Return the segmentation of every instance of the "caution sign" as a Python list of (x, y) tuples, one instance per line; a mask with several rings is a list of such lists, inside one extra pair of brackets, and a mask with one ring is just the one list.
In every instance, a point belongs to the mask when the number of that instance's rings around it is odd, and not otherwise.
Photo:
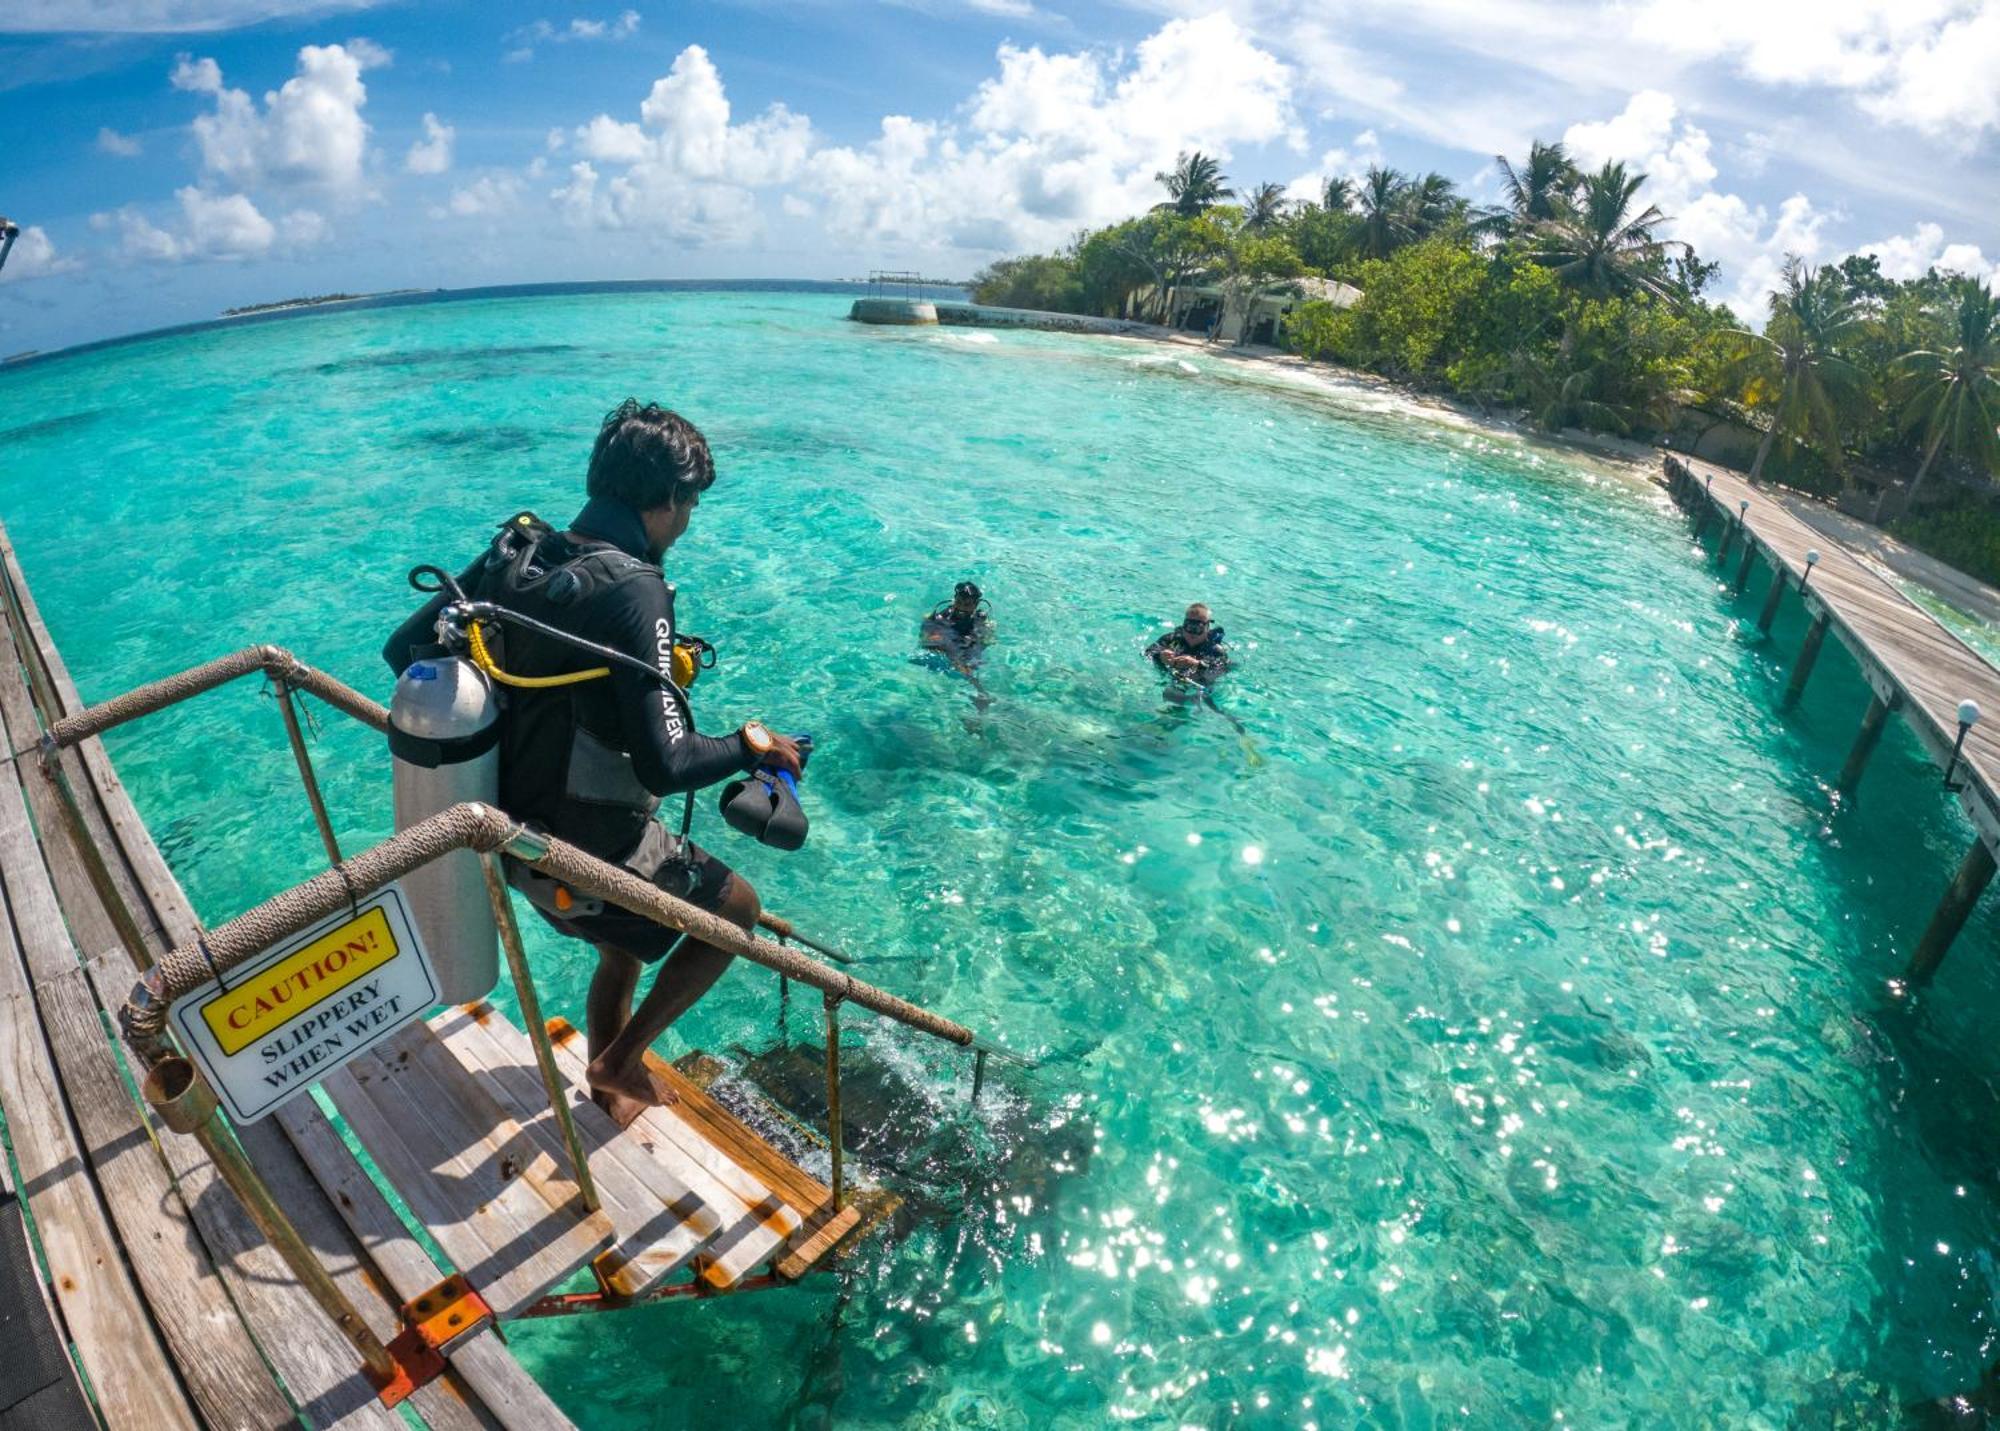
[(432, 1008), (438, 1000), (438, 984), (399, 887), (392, 885), (356, 907), (306, 930), (175, 1002), (169, 1015), (183, 1046), (202, 1069), (232, 1118), (241, 1124), (255, 1121)]

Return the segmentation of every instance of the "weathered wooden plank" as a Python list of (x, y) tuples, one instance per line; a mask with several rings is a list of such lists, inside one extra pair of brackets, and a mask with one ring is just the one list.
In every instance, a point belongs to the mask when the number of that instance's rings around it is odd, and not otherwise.
[(579, 1192), (443, 1047), (425, 1024), (407, 1026), (373, 1052), (356, 1059), (323, 1085), (362, 1143), (444, 1250), (503, 1320), (518, 1315), (550, 1288), (610, 1246), (614, 1234), (608, 1217), (584, 1211)]
[[(198, 1142), (154, 1124), (154, 1138), (221, 1276), (287, 1390), (314, 1425), (389, 1431), (400, 1423), (394, 1414), (383, 1409), (361, 1371), (358, 1354), (297, 1281), (276, 1250), (261, 1235)], [(381, 1292), (370, 1283), (357, 1249), (324, 1211), (325, 1200), (306, 1179), (281, 1139), (275, 1147), (262, 1124), (239, 1130), (238, 1138), (277, 1202), (356, 1308), (388, 1321)], [(135, 975), (125, 951), (114, 947), (91, 961), (87, 969), (102, 1001), (122, 1000)]]
[(296, 1419), (238, 1314), (121, 1077), (83, 970), (75, 966), (37, 988), (38, 1000), (84, 1148), (145, 1297), (204, 1422), (215, 1427), (276, 1427), (296, 1424)]
[[(60, 777), (65, 795), (86, 829), (91, 846), (90, 876), (106, 880), (105, 903), (114, 915), (124, 915), (136, 922), (131, 933), (171, 945), (155, 914), (123, 860), (101, 858), (101, 853), (118, 849), (86, 752), (109, 774), (111, 766), (100, 742), (93, 739), (82, 748), (61, 751), (51, 774)], [(4, 529), (0, 525), (0, 587), (17, 637), (18, 654), (44, 724), (84, 706), (43, 623)]]
[[(623, 1137), (623, 1131), (589, 1099), (588, 1089), (571, 1084), (564, 1089), (601, 1205), (617, 1232), (617, 1243), (595, 1263), (613, 1292), (634, 1297), (687, 1263), (724, 1229), (723, 1216), (654, 1159)], [(430, 1026), (458, 1060), (559, 1166), (568, 1167), (568, 1155), (527, 1037), (488, 1004), (468, 1009), (455, 1007), (434, 1015)]]
[[(86, 881), (65, 880), (71, 902), (61, 909), (44, 866), (15, 863), (27, 821), (23, 793), (49, 812), (56, 794), (40, 772), (22, 772), (25, 788), (0, 780), (0, 881), (4, 879), (63, 1078), (87, 1146), (109, 1150), (123, 1195), (112, 1195), (112, 1212), (134, 1256), (135, 1268), (197, 1402), (216, 1425), (281, 1425), (294, 1419), (224, 1288), (209, 1254), (223, 1236), (247, 1245), (262, 1243), (247, 1216), (226, 1191), (192, 1219), (186, 1199), (169, 1185), (164, 1146), (156, 1150), (126, 1085), (63, 920), (107, 938), (124, 975), (121, 1000), (134, 972), (99, 892)], [(269, 1286), (290, 1276), (268, 1247), (258, 1286), (237, 1292), (240, 1305), (261, 1303), (287, 1330), (282, 1343), (267, 1338), (266, 1352), (300, 1402), (317, 1408), (316, 1422), (329, 1425), (350, 1413), (342, 1399), (373, 1402), (373, 1389), (356, 1375), (354, 1352), (300, 1287), (284, 1298)], [(14, 735), (30, 720), (18, 667), (0, 660), (0, 713)], [(44, 821), (50, 843), (35, 849), (65, 862), (75, 853), (68, 827), (59, 819)], [(394, 1425), (378, 1407), (349, 1424)]]
[[(726, 1215), (724, 1229), (701, 1255), (703, 1278), (712, 1286), (727, 1288), (780, 1252), (800, 1226), (800, 1215), (668, 1107), (651, 1107), (628, 1126), (625, 1135), (659, 1161), (718, 1211), (735, 1199), (746, 1211), (732, 1222)], [(582, 1040), (566, 1023), (552, 1019), (550, 1028), (559, 1068), (572, 1083), (585, 1083)]]
[[(309, 1097), (291, 1102), (274, 1114), (356, 1237), (404, 1301), (414, 1300), (441, 1280), (443, 1274), (427, 1251), (414, 1240), (337, 1132)], [(510, 1431), (561, 1431), (571, 1425), (542, 1389), (523, 1369), (490, 1328), (455, 1346), (449, 1364), (483, 1403), (479, 1412)]]
[[(114, 965), (92, 964), (91, 976), (106, 1007), (114, 1007), (132, 986), (135, 959), (153, 957), (200, 928), (195, 915), (139, 818), (100, 741), (61, 753), (61, 771), (92, 848), (110, 856), (97, 862), (109, 888), (99, 892), (110, 918), (114, 909), (140, 944)], [(483, 1334), (461, 1346), (445, 1379), (419, 1391), (409, 1404), (431, 1426), (441, 1428), (499, 1425), (522, 1431), (529, 1427), (564, 1428), (568, 1423), (495, 1335)], [(30, 636), (20, 654), (45, 722), (85, 706), (36, 608), (4, 530), (0, 526), (0, 586)], [(345, 1241), (333, 1207), (289, 1146), (272, 1146), (268, 1123), (249, 1130), (248, 1151), (269, 1179), (271, 1163), (281, 1175), (274, 1191), (312, 1245), (326, 1249)], [(377, 1334), (387, 1336), (395, 1330), (393, 1310), (355, 1244), (348, 1243), (352, 1256), (328, 1268)], [(179, 1159), (183, 1186), (214, 1187), (214, 1173), (192, 1140), (162, 1133), (170, 1165)], [(248, 1269), (249, 1285), (281, 1284), (290, 1277), (268, 1247), (260, 1249), (268, 1265)], [(376, 1208), (394, 1220), (380, 1194), (369, 1182), (366, 1197), (354, 1196), (341, 1210)], [(135, 858), (150, 864), (157, 875), (143, 891), (131, 865)], [(482, 1396), (507, 1414), (495, 1416), (470, 1400)], [(230, 1205), (207, 1195), (196, 1199), (197, 1209)], [(401, 1296), (414, 1297), (437, 1280), (434, 1274)], [(235, 1286), (232, 1267), (225, 1265), (222, 1275)], [(479, 1383), (481, 1392), (468, 1393), (469, 1383)]]
[[(776, 1223), (788, 1233), (796, 1229), (799, 1219), (782, 1197), (716, 1142), (712, 1141), (686, 1106), (679, 1104), (652, 1107), (639, 1119), (750, 1208)], [(586, 1060), (582, 1037), (566, 1020), (554, 1019), (547, 1023), (559, 1066), (573, 1082), (587, 1084), (584, 1074)], [(666, 1069), (662, 1077), (678, 1094), (682, 1087), (692, 1088), (681, 1074), (653, 1056), (648, 1063), (656, 1071)]]
[(806, 1219), (823, 1212), (831, 1202), (831, 1190), (789, 1161), (706, 1090), (650, 1049), (647, 1056), (649, 1067), (678, 1097), (677, 1111), (695, 1128)]
[(798, 1240), (776, 1265), (777, 1275), (788, 1280), (796, 1280), (832, 1251), (840, 1242), (860, 1224), (861, 1212), (859, 1206), (847, 1206), (823, 1221), (804, 1240)]
[[(195, 1428), (198, 1424), (123, 1259), (85, 1167), (53, 1071), (53, 1062), (29, 992), (17, 986), (0, 990), (0, 1103), (22, 1179), (22, 1197), (33, 1216), (56, 1301), (106, 1422), (113, 1427)], [(12, 930), (0, 931), (1, 962), (15, 965)]]

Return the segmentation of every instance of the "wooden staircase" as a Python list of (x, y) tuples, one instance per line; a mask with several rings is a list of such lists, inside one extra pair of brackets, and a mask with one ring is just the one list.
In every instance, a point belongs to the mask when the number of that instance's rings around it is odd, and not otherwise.
[(622, 1129), (589, 1098), (581, 1036), (560, 1018), (548, 1030), (600, 1207), (585, 1207), (529, 1038), (488, 1002), (440, 1010), (326, 1080), (323, 1086), (356, 1138), (451, 1260), (503, 1321), (526, 1314), (577, 1271), (590, 1266), (607, 1295), (623, 1300), (644, 1296), (685, 1268), (687, 1292), (727, 1293), (766, 1267), (780, 1279), (794, 1280), (831, 1255), (862, 1221), (857, 1207), (834, 1208), (830, 1189), (794, 1166), (677, 1069), (649, 1054), (654, 1073), (680, 1101), (651, 1109)]

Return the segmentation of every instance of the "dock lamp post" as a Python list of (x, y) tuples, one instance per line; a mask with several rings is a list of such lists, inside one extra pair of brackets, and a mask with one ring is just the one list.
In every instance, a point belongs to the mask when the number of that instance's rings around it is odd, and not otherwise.
[(1805, 554), (1806, 569), (1801, 580), (1800, 590), (1802, 594), (1810, 581), (1813, 569), (1821, 559), (1821, 553), (1816, 549), (1809, 549)]
[(1958, 732), (1944, 776), (1944, 787), (1955, 792), (1963, 787), (1953, 783), (1953, 777), (1961, 757), (1963, 745), (1970, 730), (1980, 720), (1981, 712), (1977, 703), (1971, 699), (1961, 700), (1957, 708)]

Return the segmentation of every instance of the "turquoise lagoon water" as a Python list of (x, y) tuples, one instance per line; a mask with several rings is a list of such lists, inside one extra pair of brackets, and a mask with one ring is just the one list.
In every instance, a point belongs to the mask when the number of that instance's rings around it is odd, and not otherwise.
[[(1800, 713), (1772, 713), (1801, 624), (1789, 609), (1770, 644), (1745, 631), (1763, 585), (1733, 604), (1663, 499), (1627, 473), (1420, 415), (1365, 389), (1303, 392), (1206, 356), (1055, 335), (867, 330), (832, 295), (659, 293), (501, 299), (339, 313), (132, 343), (0, 374), (0, 511), (83, 691), (94, 698), (252, 641), (276, 641), (386, 697), (377, 645), (411, 602), (402, 574), (416, 560), (463, 561), (515, 509), (570, 516), (597, 416), (628, 392), (670, 401), (707, 429), (722, 476), (672, 563), (684, 623), (724, 652), (695, 698), (711, 730), (757, 715), (816, 734), (809, 847), (787, 857), (732, 836), (704, 801), (698, 830), (804, 928), (863, 954), (859, 972), (1034, 1057), (970, 1113), (964, 1059), (854, 1016), (851, 1059), (876, 1073), (868, 1145), (911, 1193), (912, 1212), (841, 1275), (793, 1290), (517, 1329), (519, 1353), (585, 1427), (796, 1425), (962, 1427), (1888, 1424), (1900, 1404), (1972, 1384), (1995, 1352), (1996, 912), (1989, 900), (1930, 996), (1911, 1007), (1886, 991), (1969, 836), (1909, 735), (1893, 727), (1854, 810), (1827, 790), (1868, 693), (1831, 648)], [(319, 857), (274, 712), (247, 684), (113, 737), (125, 778), (204, 915), (218, 920), (316, 870)], [(1139, 650), (1192, 597), (1214, 605), (1242, 656), (1224, 696), (1249, 744), (1212, 713), (1163, 707)], [(964, 573), (985, 584), (1001, 630), (983, 719), (960, 683), (909, 662), (916, 619)], [(385, 753), (365, 730), (326, 716), (317, 756), (350, 849), (389, 830)], [(669, 1037), (670, 1051), (769, 1047), (777, 1031), (775, 979), (741, 967)], [(588, 972), (576, 950), (530, 928), (546, 1003), (575, 1013)]]

